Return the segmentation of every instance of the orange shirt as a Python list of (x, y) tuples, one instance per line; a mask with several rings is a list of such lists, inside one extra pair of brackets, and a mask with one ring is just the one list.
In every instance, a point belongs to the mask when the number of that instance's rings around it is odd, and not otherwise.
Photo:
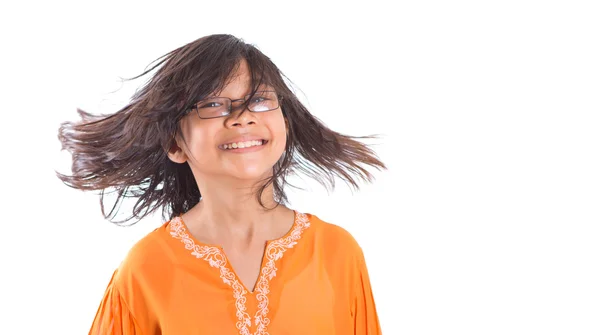
[(135, 244), (112, 277), (91, 327), (90, 334), (165, 335), (207, 334), (214, 335), (251, 335), (255, 334), (288, 335), (381, 334), (380, 328), (363, 253), (355, 239), (344, 228), (322, 221), (316, 215), (295, 212), (295, 219), (291, 230), (282, 238), (267, 242), (260, 274), (254, 291), (250, 292), (237, 277), (221, 247), (201, 243), (192, 236), (179, 216), (168, 221)]

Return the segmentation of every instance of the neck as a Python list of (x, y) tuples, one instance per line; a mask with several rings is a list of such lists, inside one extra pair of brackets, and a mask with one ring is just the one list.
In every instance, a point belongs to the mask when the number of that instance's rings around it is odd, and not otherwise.
[(184, 221), (206, 239), (222, 245), (233, 244), (243, 244), (248, 246), (255, 243), (261, 244), (268, 240), (274, 239), (283, 235), (288, 231), (293, 220), (293, 212), (283, 205), (279, 205), (274, 201), (272, 184), (265, 188), (261, 196), (262, 201), (267, 209), (260, 205), (256, 196), (256, 187), (225, 186), (222, 182), (214, 185), (206, 181), (200, 188), (202, 200), (189, 211), (185, 215)]

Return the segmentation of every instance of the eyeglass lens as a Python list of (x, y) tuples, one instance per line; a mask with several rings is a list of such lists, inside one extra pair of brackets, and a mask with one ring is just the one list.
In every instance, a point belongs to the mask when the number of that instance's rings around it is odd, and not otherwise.
[[(231, 110), (231, 101), (229, 98), (217, 97), (206, 99), (197, 103), (195, 107), (200, 118), (211, 118), (229, 115)], [(248, 109), (253, 112), (263, 112), (273, 110), (278, 108), (279, 102), (276, 92), (272, 91), (258, 91), (253, 96), (247, 95), (244, 99), (245, 102), (251, 99), (248, 104)]]

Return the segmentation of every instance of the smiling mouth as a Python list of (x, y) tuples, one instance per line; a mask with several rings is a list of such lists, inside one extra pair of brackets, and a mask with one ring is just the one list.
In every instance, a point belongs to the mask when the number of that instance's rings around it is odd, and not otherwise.
[(240, 149), (253, 147), (265, 145), (268, 141), (266, 140), (250, 140), (252, 141), (247, 141), (237, 142), (219, 145), (219, 148), (225, 150)]

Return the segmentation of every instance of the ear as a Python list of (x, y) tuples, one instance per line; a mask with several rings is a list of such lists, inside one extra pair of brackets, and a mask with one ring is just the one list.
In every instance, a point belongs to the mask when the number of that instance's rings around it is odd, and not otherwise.
[(176, 163), (180, 163), (181, 164), (186, 162), (188, 157), (187, 156), (181, 148), (178, 141), (174, 138), (172, 142), (171, 146), (168, 152), (168, 156), (170, 160)]

